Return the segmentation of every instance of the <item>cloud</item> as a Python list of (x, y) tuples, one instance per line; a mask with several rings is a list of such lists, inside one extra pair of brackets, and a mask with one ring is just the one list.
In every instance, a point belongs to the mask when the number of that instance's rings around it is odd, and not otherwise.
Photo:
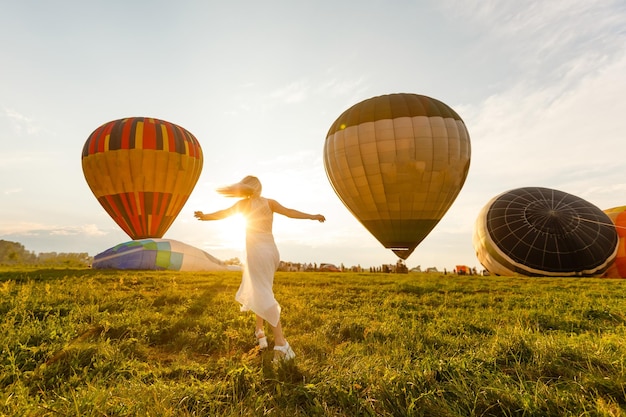
[(26, 123), (30, 122), (30, 119), (10, 109), (4, 108), (3, 107), (4, 113), (5, 111), (6, 116), (13, 120), (20, 122), (26, 122)]
[(89, 224), (76, 227), (70, 227), (54, 228), (49, 230), (50, 235), (69, 236), (81, 235), (88, 236), (104, 236), (108, 234), (107, 232), (101, 230), (94, 224)]
[[(38, 165), (43, 166), (42, 163), (47, 161), (50, 159), (50, 155), (46, 153), (35, 151), (36, 152), (26, 151), (11, 151), (7, 152), (5, 148), (5, 152), (0, 155), (0, 169), (5, 169), (9, 172), (14, 173), (21, 171), (25, 171), (32, 172), (32, 167)], [(8, 179), (6, 176), (2, 179), (5, 183)]]
[(0, 223), (0, 235), (15, 236), (15, 237), (26, 236), (74, 236), (78, 235), (91, 236), (103, 236), (108, 234), (108, 233), (99, 229), (97, 225), (93, 224), (89, 224), (78, 226), (68, 226), (48, 225), (39, 223), (27, 222), (11, 222), (9, 223)]
[(523, 2), (509, 2), (476, 0), (472, 1), (460, 0), (444, 2), (446, 10), (465, 22), (480, 26), (486, 33), (486, 37), (491, 38), (496, 42), (506, 44), (511, 41), (518, 43), (524, 42), (534, 49), (536, 54), (541, 55), (551, 51), (567, 49), (574, 45), (582, 45), (606, 37), (607, 33), (612, 33), (623, 37), (623, 21), (626, 9), (620, 1), (590, 2), (586, 0), (556, 0), (548, 2), (540, 0), (531, 0)]
[(581, 197), (602, 209), (626, 204), (626, 181), (623, 174), (626, 170), (626, 162), (623, 157), (623, 133), (626, 129), (626, 103), (623, 99), (626, 94), (626, 53), (620, 52), (608, 59), (592, 62), (584, 62), (589, 56), (573, 59), (569, 64), (570, 69), (553, 82), (542, 86), (524, 77), (518, 79), (508, 87), (473, 105), (457, 106), (457, 110), (466, 122), (472, 141), (472, 161), (467, 181), (457, 200), (438, 226), (421, 246), (425, 250), (431, 250), (438, 241), (450, 240), (453, 231), (466, 234), (453, 240), (460, 242), (458, 250), (448, 252), (462, 254), (469, 259), (472, 255), (471, 234), (478, 211), (493, 197), (510, 189), (527, 186), (541, 186), (558, 189)]
[[(469, 116), (465, 117), (472, 139), (474, 172), (478, 171), (487, 176), (498, 173), (498, 178), (493, 182), (502, 182), (504, 178), (528, 181), (592, 168), (624, 167), (623, 159), (617, 150), (623, 147), (621, 133), (626, 130), (626, 123), (623, 118), (626, 107), (623, 97), (626, 93), (626, 81), (622, 76), (626, 71), (626, 54), (621, 60), (596, 72), (589, 73), (583, 78), (574, 81), (565, 76), (562, 82), (547, 88), (532, 90), (523, 81), (510, 89), (490, 97), (477, 107), (464, 109)], [(599, 178), (604, 174), (600, 168), (595, 173)]]
[(367, 89), (366, 78), (362, 75), (349, 74), (351, 75), (341, 77), (332, 74), (336, 71), (332, 71), (329, 71), (330, 78), (324, 81), (322, 81), (318, 89), (320, 95), (327, 97), (341, 97), (346, 96), (353, 100), (357, 100), (361, 97)]
[(481, 1), (454, 1), (445, 2), (445, 12), (472, 28), (467, 29), (476, 40), (470, 48), (476, 59), (486, 60), (489, 66), (508, 68), (511, 73), (508, 77), (524, 77), (530, 82), (548, 85), (558, 80), (565, 74), (585, 74), (592, 68), (598, 68), (609, 63), (608, 58), (622, 51), (626, 36), (623, 29), (626, 18), (626, 8), (620, 1), (591, 2), (584, 0), (558, 0), (547, 2), (540, 0), (520, 2)]
[(299, 103), (305, 101), (309, 95), (310, 88), (306, 80), (299, 80), (282, 87), (281, 88), (270, 93), (270, 97), (281, 101), (288, 104)]
[(40, 253), (53, 252), (76, 253), (88, 253), (93, 254), (101, 252), (107, 247), (118, 243), (128, 238), (116, 230), (108, 231), (100, 230), (95, 224), (86, 224), (78, 226), (69, 226), (47, 225), (39, 223), (18, 222), (16, 223), (0, 223), (0, 235), (2, 239), (17, 242), (23, 245), (27, 250)]
[(35, 134), (40, 132), (40, 130), (32, 119), (18, 112), (3, 106), (2, 108), (4, 116), (10, 121), (14, 132), (19, 135), (26, 134), (30, 135)]

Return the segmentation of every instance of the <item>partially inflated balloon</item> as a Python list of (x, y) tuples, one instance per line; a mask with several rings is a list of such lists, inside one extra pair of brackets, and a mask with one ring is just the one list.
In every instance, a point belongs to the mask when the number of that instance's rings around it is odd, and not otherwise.
[(526, 187), (508, 191), (495, 197), (486, 204), (477, 217), (473, 238), (473, 243), (478, 260), (493, 275), (556, 276), (601, 276), (613, 262), (616, 256), (618, 239), (615, 228), (606, 214), (596, 206), (581, 198), (558, 190), (540, 187)]
[(464, 183), (469, 169), (471, 152), (469, 135), (464, 123), (457, 113), (445, 104), (433, 98), (414, 94), (392, 94), (368, 99), (349, 108), (334, 122), (327, 134), (324, 149), (324, 165), (329, 181), (343, 203), (383, 246), (392, 250), (401, 258), (406, 259), (442, 218), (456, 198)]
[(119, 226), (133, 239), (152, 237), (161, 238), (171, 225), (187, 200), (193, 189), (202, 170), (203, 156), (199, 142), (191, 133), (179, 126), (169, 122), (152, 118), (132, 117), (109, 122), (96, 129), (87, 139), (82, 152), (82, 166), (86, 181), (99, 202)]
[(163, 239), (144, 239), (135, 240), (119, 244), (95, 256), (92, 267), (96, 269), (117, 269), (150, 270), (199, 271), (206, 271), (227, 270), (228, 268), (222, 261), (197, 248), (175, 240)]
[(604, 211), (615, 225), (619, 240), (617, 255), (613, 264), (607, 271), (605, 275), (606, 277), (615, 278), (626, 278), (626, 205), (605, 210)]

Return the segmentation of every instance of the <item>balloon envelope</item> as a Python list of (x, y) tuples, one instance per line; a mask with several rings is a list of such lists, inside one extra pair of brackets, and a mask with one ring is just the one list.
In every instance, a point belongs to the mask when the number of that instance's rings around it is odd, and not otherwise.
[(199, 271), (212, 271), (228, 269), (224, 262), (197, 248), (175, 240), (165, 239), (144, 239), (135, 240), (119, 244), (95, 256), (92, 266), (95, 269), (117, 269), (150, 270)]
[(558, 190), (539, 187), (526, 187), (508, 191), (495, 197), (486, 204), (479, 214), (475, 224), (473, 242), (478, 260), (493, 275), (554, 276), (598, 276), (603, 274), (615, 259), (617, 248), (617, 234), (607, 215), (597, 207), (581, 198)]
[(469, 170), (471, 149), (469, 135), (464, 123), (457, 113), (441, 101), (425, 96), (413, 94), (391, 94), (368, 99), (353, 106), (340, 115), (328, 131), (324, 148), (324, 164), (327, 176), (336, 193), (347, 208), (383, 246), (392, 250), (401, 258), (406, 259), (442, 218), (460, 192)]
[(626, 205), (605, 210), (605, 212), (615, 225), (619, 240), (617, 254), (614, 263), (610, 266), (605, 275), (606, 277), (613, 278), (626, 278)]
[(86, 181), (99, 202), (119, 226), (133, 239), (152, 237), (161, 238), (171, 225), (187, 200), (193, 189), (202, 170), (203, 156), (199, 142), (191, 133), (181, 127), (169, 122), (152, 118), (133, 117), (112, 121), (102, 125), (91, 134), (84, 145), (82, 153), (82, 167)]

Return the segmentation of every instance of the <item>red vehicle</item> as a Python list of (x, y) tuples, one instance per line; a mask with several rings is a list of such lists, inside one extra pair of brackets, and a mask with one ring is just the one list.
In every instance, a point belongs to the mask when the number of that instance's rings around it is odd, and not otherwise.
[(469, 267), (465, 265), (457, 265), (456, 268), (456, 273), (459, 275), (470, 275), (471, 273), (471, 271)]
[(333, 264), (327, 263), (321, 263), (319, 267), (319, 271), (324, 272), (341, 272), (341, 271), (338, 267)]

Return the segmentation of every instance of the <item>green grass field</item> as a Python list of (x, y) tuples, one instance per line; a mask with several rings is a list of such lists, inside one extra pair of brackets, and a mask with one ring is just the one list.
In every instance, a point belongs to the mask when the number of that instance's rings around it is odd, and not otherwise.
[(284, 331), (297, 356), (295, 361), (280, 365), (271, 364), (272, 352), (260, 352), (255, 346), (253, 314), (240, 313), (234, 298), (241, 273), (195, 273), (68, 270), (0, 270), (1, 355), (0, 362), (0, 415), (17, 416), (357, 416), (626, 416), (626, 280), (574, 279), (544, 279), (438, 275), (430, 274), (276, 273), (275, 295), (282, 306)]

